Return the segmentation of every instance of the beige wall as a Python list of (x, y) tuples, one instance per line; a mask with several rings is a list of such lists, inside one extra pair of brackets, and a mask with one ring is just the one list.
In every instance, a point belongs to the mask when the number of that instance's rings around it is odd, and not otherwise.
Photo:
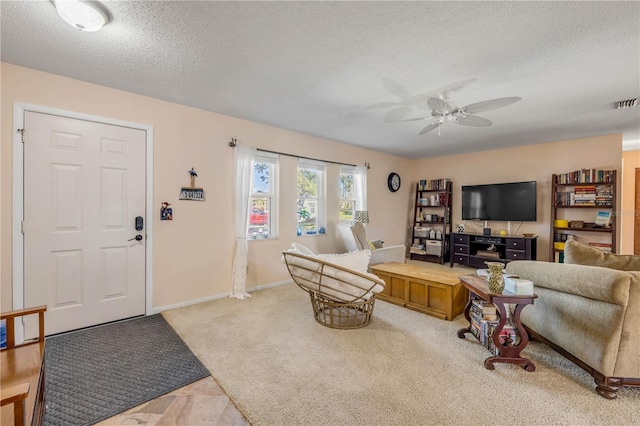
[[(417, 161), (418, 174), (424, 179), (435, 177), (451, 177), (453, 181), (453, 224), (464, 223), (468, 227), (480, 231), (485, 223), (478, 221), (461, 221), (461, 186), (465, 185), (537, 180), (537, 222), (519, 222), (511, 224), (511, 234), (529, 232), (538, 234), (537, 260), (548, 260), (549, 256), (551, 174), (565, 173), (584, 168), (616, 169), (620, 175), (622, 156), (622, 138), (620, 134), (556, 142), (490, 151), (427, 159)], [(507, 228), (507, 223), (497, 222), (490, 222), (489, 227), (494, 231)], [(598, 236), (581, 233), (577, 240), (590, 241)], [(593, 218), (582, 219), (593, 222)]]
[[(622, 203), (620, 211), (621, 231), (622, 238), (621, 245), (621, 249), (620, 253), (625, 254), (634, 254), (634, 216), (640, 212), (635, 211), (635, 196), (636, 192), (635, 183), (635, 178), (636, 168), (640, 168), (640, 150), (623, 151), (623, 173), (621, 189), (622, 195)], [(635, 238), (640, 238), (639, 234)]]
[[(233, 149), (228, 146), (231, 137), (237, 137), (239, 142), (260, 148), (354, 164), (372, 163), (369, 173), (369, 208), (374, 211), (368, 229), (371, 236), (379, 237), (390, 245), (404, 242), (406, 221), (396, 219), (406, 217), (409, 188), (405, 185), (398, 193), (392, 194), (386, 188), (386, 176), (391, 171), (410, 170), (411, 160), (380, 153), (226, 116), (3, 63), (1, 70), (1, 124), (2, 128), (1, 165), (2, 214), (0, 227), (1, 237), (1, 309), (11, 309), (11, 221), (13, 102), (19, 102), (149, 125), (154, 128), (154, 211), (147, 213), (154, 222), (153, 306), (158, 307), (229, 293), (232, 259), (235, 246), (233, 208)], [(333, 252), (338, 248), (331, 234), (313, 237), (296, 237), (295, 232), (295, 206), (288, 211), (281, 210), (280, 239), (271, 241), (251, 242), (248, 287), (286, 280), (288, 275), (280, 259), (280, 252), (289, 247), (292, 241), (297, 241), (319, 251)], [(294, 205), (296, 159), (289, 157), (281, 157), (281, 205)], [(177, 199), (180, 187), (188, 185), (188, 171), (192, 166), (198, 171), (198, 185), (205, 189), (206, 202), (181, 201)], [(159, 221), (159, 210), (161, 201), (170, 201), (174, 210), (174, 221)], [(337, 217), (337, 190), (328, 192), (328, 204), (336, 213), (329, 219), (328, 230), (333, 229)], [(329, 179), (337, 180), (339, 166), (330, 166)]]
[[(614, 135), (431, 159), (410, 160), (268, 126), (3, 63), (1, 69), (1, 119), (0, 182), (2, 207), (0, 215), (1, 291), (1, 310), (11, 309), (11, 221), (13, 102), (20, 102), (149, 125), (154, 128), (154, 211), (147, 213), (154, 222), (153, 307), (160, 307), (228, 293), (235, 242), (233, 211), (233, 150), (227, 145), (231, 137), (237, 137), (239, 142), (260, 148), (322, 159), (355, 164), (371, 163), (368, 178), (368, 206), (371, 222), (367, 227), (369, 237), (383, 239), (386, 245), (403, 244), (410, 229), (410, 213), (417, 179), (451, 177), (454, 181), (454, 223), (460, 222), (460, 186), (466, 184), (530, 180), (538, 180), (538, 219), (537, 223), (513, 224), (512, 232), (536, 232), (540, 236), (538, 258), (546, 260), (549, 229), (549, 184), (551, 174), (592, 167), (621, 169), (621, 135)], [(282, 156), (280, 164), (280, 239), (250, 242), (248, 288), (288, 279), (279, 254), (295, 240), (319, 252), (335, 252), (342, 246), (332, 237), (337, 217), (337, 193), (328, 192), (328, 212), (336, 212), (328, 221), (326, 236), (296, 237), (295, 232), (295, 158)], [(198, 185), (205, 189), (207, 202), (177, 201), (179, 188), (188, 184), (188, 171), (192, 166), (198, 171)], [(159, 221), (159, 209), (161, 201), (170, 201), (174, 210), (174, 221)], [(386, 184), (387, 177), (394, 170), (402, 177), (401, 190), (390, 194)], [(330, 164), (327, 178), (335, 182), (340, 167)], [(490, 224), (495, 230), (507, 225)]]

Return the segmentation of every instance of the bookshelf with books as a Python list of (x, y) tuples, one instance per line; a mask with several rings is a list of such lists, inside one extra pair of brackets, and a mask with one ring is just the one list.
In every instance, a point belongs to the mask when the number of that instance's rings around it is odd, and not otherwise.
[(569, 239), (575, 239), (608, 252), (616, 252), (616, 223), (615, 216), (617, 184), (616, 170), (582, 169), (569, 173), (552, 175), (551, 219), (550, 252), (550, 261), (563, 262), (564, 243)]
[(416, 192), (414, 210), (414, 222), (410, 252), (410, 258), (414, 260), (428, 261), (443, 264), (448, 258), (448, 248), (449, 236), (452, 230), (451, 221), (452, 195), (452, 181), (448, 178), (429, 180), (420, 180), (416, 185)]

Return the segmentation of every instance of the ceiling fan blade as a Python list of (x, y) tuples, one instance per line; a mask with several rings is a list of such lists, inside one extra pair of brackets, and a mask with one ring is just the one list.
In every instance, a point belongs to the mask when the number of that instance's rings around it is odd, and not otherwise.
[(403, 106), (401, 107), (392, 109), (385, 114), (384, 120), (388, 122), (392, 122), (397, 121), (401, 119), (411, 112), (412, 108), (408, 106)]
[(422, 135), (431, 131), (437, 128), (442, 124), (442, 120), (439, 120), (427, 126), (419, 132), (419, 135)]
[(523, 98), (519, 97), (506, 97), (504, 98), (499, 98), (476, 103), (468, 105), (461, 109), (463, 111), (468, 114), (474, 114), (488, 111), (504, 107), (519, 101)]
[(385, 108), (402, 105), (401, 104), (400, 102), (381, 102), (379, 103), (373, 104), (364, 108), (365, 109), (372, 109)]
[(414, 102), (414, 103), (416, 107), (425, 110), (430, 110), (428, 103), (426, 99), (422, 100), (421, 100)]
[(438, 98), (432, 97), (430, 98), (429, 98), (427, 102), (429, 107), (433, 110), (440, 113), (446, 114), (450, 112), (453, 108), (446, 102)]
[(491, 121), (485, 118), (477, 116), (469, 115), (461, 115), (456, 117), (453, 121), (459, 124), (467, 126), (482, 127), (487, 127), (492, 125)]
[(392, 121), (387, 121), (390, 122), (404, 122), (419, 121), (423, 121), (428, 119), (425, 117), (414, 117), (416, 118), (399, 119)]
[(383, 83), (389, 92), (396, 96), (400, 98), (405, 98), (410, 96), (409, 91), (404, 87), (398, 83), (389, 78), (383, 78)]

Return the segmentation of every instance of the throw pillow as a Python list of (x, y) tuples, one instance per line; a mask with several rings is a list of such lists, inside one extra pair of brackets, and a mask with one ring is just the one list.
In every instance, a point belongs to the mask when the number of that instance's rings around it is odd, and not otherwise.
[(368, 268), (371, 253), (370, 250), (362, 250), (344, 254), (318, 254), (317, 258), (336, 265), (359, 272), (366, 273)]
[(374, 240), (370, 242), (376, 249), (383, 248), (383, 241), (379, 240)]
[(364, 225), (360, 222), (356, 221), (351, 228), (359, 250), (364, 250), (369, 249), (368, 242), (366, 238), (366, 233)]
[(573, 240), (566, 241), (564, 250), (565, 256), (565, 263), (572, 264), (595, 266), (624, 271), (640, 271), (640, 256), (626, 255), (618, 255), (611, 253), (606, 253), (599, 249)]
[(288, 250), (291, 251), (296, 252), (303, 255), (310, 256), (316, 256), (316, 254), (312, 251), (306, 247), (300, 244), (294, 242), (294, 243), (291, 244), (291, 248)]

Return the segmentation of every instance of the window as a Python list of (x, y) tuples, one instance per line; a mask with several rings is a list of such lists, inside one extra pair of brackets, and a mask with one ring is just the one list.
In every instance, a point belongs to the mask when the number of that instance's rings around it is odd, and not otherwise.
[(297, 189), (298, 193), (297, 202), (297, 234), (300, 235), (324, 234), (324, 191), (325, 169), (324, 163), (304, 159), (300, 159), (298, 163), (297, 178)]
[(258, 153), (253, 164), (253, 184), (250, 202), (249, 223), (247, 233), (248, 240), (269, 239), (277, 238), (277, 189), (278, 167), (278, 159), (277, 155), (271, 155), (267, 153)]
[(353, 216), (356, 209), (356, 197), (354, 183), (354, 178), (355, 168), (348, 166), (342, 166), (340, 172), (338, 185), (339, 193), (339, 221), (344, 222), (353, 220)]

